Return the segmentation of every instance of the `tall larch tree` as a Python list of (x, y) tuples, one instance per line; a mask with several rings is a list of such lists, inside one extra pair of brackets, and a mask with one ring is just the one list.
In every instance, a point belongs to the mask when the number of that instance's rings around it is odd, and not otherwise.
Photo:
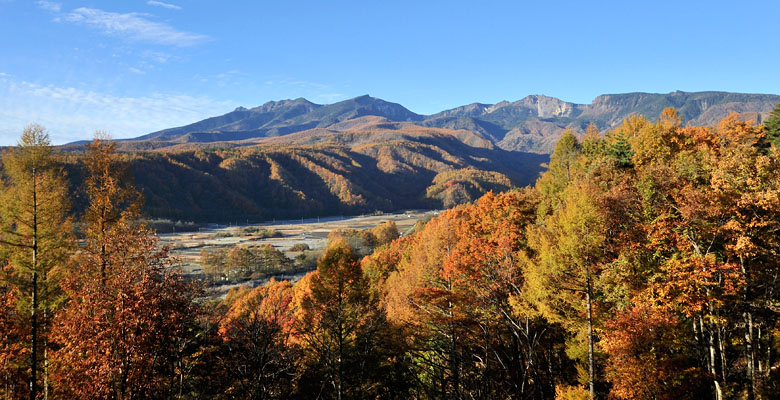
[(194, 298), (197, 294), (192, 285), (185, 283), (173, 267), (165, 249), (160, 249), (155, 236), (139, 223), (137, 193), (124, 181), (114, 144), (99, 137), (88, 146), (85, 165), (87, 172), (85, 187), (89, 203), (84, 219), (85, 245), (74, 258), (72, 272), (61, 284), (70, 299), (56, 321), (56, 340), (60, 348), (56, 353), (54, 379), (59, 396), (77, 399), (103, 398), (132, 399), (183, 395), (186, 371), (182, 352), (194, 330), (194, 319), (197, 314)]
[(216, 376), (224, 381), (224, 398), (263, 399), (289, 398), (291, 391), (297, 360), (297, 348), (289, 343), (295, 317), (290, 308), (292, 300), (292, 285), (287, 281), (277, 282), (272, 278), (267, 284), (251, 290), (244, 289), (230, 297), (239, 297), (235, 300), (229, 299), (231, 303), (224, 317), (219, 323), (218, 334), (221, 341), (221, 350), (218, 356), (220, 371)]
[(58, 282), (65, 268), (72, 243), (72, 228), (67, 215), (69, 207), (66, 178), (62, 168), (57, 166), (48, 134), (43, 127), (33, 124), (26, 127), (17, 147), (7, 150), (3, 155), (3, 168), (6, 178), (3, 191), (0, 195), (0, 207), (2, 251), (12, 270), (11, 279), (16, 295), (16, 307), (27, 312), (24, 340), (29, 348), (28, 377), (30, 399), (36, 399), (39, 395), (48, 396), (49, 383), (48, 372), (50, 320), (62, 300)]
[(580, 163), (582, 150), (579, 141), (571, 130), (566, 130), (556, 144), (553, 154), (551, 156), (548, 171), (541, 177), (538, 180), (535, 187), (541, 194), (541, 202), (538, 207), (538, 214), (541, 216), (547, 215), (557, 208), (561, 201), (561, 195), (564, 190), (574, 179), (581, 171)]
[(384, 390), (382, 382), (389, 377), (385, 373), (387, 365), (385, 355), (388, 329), (386, 321), (378, 306), (377, 296), (371, 291), (369, 281), (363, 272), (357, 254), (341, 239), (330, 244), (318, 262), (317, 270), (310, 277), (299, 301), (299, 319), (296, 324), (295, 335), (302, 347), (305, 366), (298, 384), (300, 395), (311, 396), (319, 393), (322, 398), (351, 399), (374, 397)]
[(416, 235), (410, 245), (409, 254), (402, 259), (396, 271), (389, 276), (387, 282), (387, 292), (385, 300), (388, 317), (394, 324), (402, 326), (412, 349), (415, 366), (418, 370), (417, 374), (423, 382), (422, 387), (429, 397), (464, 398), (464, 383), (467, 373), (468, 336), (470, 320), (467, 315), (468, 303), (472, 300), (463, 289), (464, 277), (458, 272), (445, 267), (458, 243), (457, 210), (449, 210), (426, 224), (424, 229)]
[(526, 262), (525, 271), (525, 293), (545, 317), (552, 321), (561, 323), (575, 334), (585, 331), (587, 346), (588, 385), (591, 399), (595, 397), (595, 374), (596, 370), (594, 350), (594, 322), (597, 317), (594, 313), (599, 277), (605, 262), (606, 227), (605, 218), (597, 202), (601, 194), (596, 186), (587, 182), (577, 182), (567, 188), (564, 192), (562, 205), (538, 226), (529, 229), (529, 244), (536, 256)]
[(556, 344), (563, 333), (560, 328), (551, 326), (534, 314), (526, 313), (521, 294), (523, 276), (518, 260), (526, 249), (525, 230), (535, 219), (536, 191), (526, 190), (486, 195), (474, 204), (447, 211), (429, 222), (416, 234), (394, 242), (391, 247), (371, 256), (363, 264), (373, 272), (382, 272), (384, 298), (382, 303), (392, 324), (400, 328), (407, 343), (415, 374), (420, 382), (416, 394), (425, 398), (551, 398), (555, 392), (555, 382), (570, 377), (569, 373), (558, 368), (566, 357), (561, 346)]

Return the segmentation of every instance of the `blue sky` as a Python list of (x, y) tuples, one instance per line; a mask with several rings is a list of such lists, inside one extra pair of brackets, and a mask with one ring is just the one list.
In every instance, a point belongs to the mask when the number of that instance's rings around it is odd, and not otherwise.
[(474, 102), (493, 103), (503, 100), (516, 100), (531, 94), (543, 94), (585, 104), (599, 94), (638, 91), (655, 92), (715, 90), (758, 93), (780, 93), (780, 34), (777, 30), (780, 2), (719, 2), (715, 1), (653, 2), (627, 1), (606, 2), (440, 1), (211, 1), (207, 0), (63, 1), (0, 0), (0, 145), (14, 144), (26, 124), (36, 122), (47, 127), (55, 144), (91, 137), (95, 130), (106, 130), (116, 138), (131, 137), (221, 114), (240, 106), (253, 107), (270, 100), (303, 97), (318, 103), (330, 103), (365, 94), (400, 103), (415, 112), (427, 114)]

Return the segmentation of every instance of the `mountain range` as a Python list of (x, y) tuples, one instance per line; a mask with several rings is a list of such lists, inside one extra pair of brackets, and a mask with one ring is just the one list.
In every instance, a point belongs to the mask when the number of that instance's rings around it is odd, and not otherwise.
[[(589, 104), (577, 104), (542, 95), (531, 95), (515, 102), (504, 101), (494, 104), (474, 103), (429, 115), (416, 114), (401, 105), (365, 95), (332, 104), (316, 104), (302, 98), (269, 102), (261, 106), (249, 109), (240, 107), (231, 112), (183, 126), (163, 130), (125, 141), (126, 148), (147, 148), (181, 147), (185, 144), (228, 142), (227, 146), (233, 146), (300, 141), (300, 137), (333, 137), (334, 133), (365, 131), (388, 133), (403, 131), (411, 126), (443, 129), (460, 132), (460, 136), (479, 141), (484, 140), (503, 150), (549, 154), (559, 136), (566, 128), (582, 133), (592, 121), (600, 131), (611, 129), (632, 114), (643, 115), (654, 120), (665, 107), (675, 107), (685, 123), (697, 125), (712, 125), (733, 110), (760, 123), (780, 101), (779, 95), (718, 92), (685, 92), (678, 91), (666, 94), (640, 93), (610, 94), (598, 96)], [(298, 135), (283, 139), (268, 140), (292, 135)]]
[[(400, 105), (365, 95), (333, 104), (321, 105), (302, 99), (275, 101), (250, 109), (240, 107), (229, 113), (190, 124), (119, 141), (122, 157), (146, 199), (145, 210), (150, 217), (203, 222), (253, 221), (426, 208), (445, 208), (474, 200), (486, 192), (533, 184), (545, 167), (555, 143), (566, 128), (582, 133), (591, 122), (603, 133), (632, 115), (643, 115), (654, 121), (665, 107), (675, 107), (685, 124), (713, 125), (733, 110), (746, 118), (762, 122), (780, 100), (777, 95), (706, 92), (693, 93), (677, 92), (666, 94), (634, 93), (598, 96), (591, 104), (576, 104), (537, 94), (517, 101), (492, 104), (475, 103), (429, 115), (419, 115)], [(80, 144), (71, 144), (68, 168), (74, 185), (80, 185), (83, 169), (79, 160)]]

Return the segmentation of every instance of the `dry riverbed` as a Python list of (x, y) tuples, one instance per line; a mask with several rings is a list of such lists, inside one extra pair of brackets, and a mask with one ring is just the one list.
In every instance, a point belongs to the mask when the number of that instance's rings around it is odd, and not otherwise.
[[(237, 244), (252, 245), (270, 244), (290, 258), (301, 253), (289, 251), (291, 247), (297, 244), (307, 244), (312, 251), (326, 247), (328, 234), (333, 230), (344, 229), (353, 229), (360, 230), (372, 228), (386, 221), (394, 221), (402, 235), (406, 233), (420, 220), (426, 220), (437, 215), (439, 211), (414, 211), (403, 213), (359, 216), (342, 218), (338, 217), (317, 219), (278, 221), (269, 223), (233, 226), (213, 226), (206, 228), (201, 228), (199, 232), (176, 233), (159, 235), (161, 244), (168, 247), (185, 274), (199, 276), (202, 272), (200, 261), (200, 252), (204, 249), (209, 250), (226, 247), (231, 247)], [(262, 285), (266, 280), (261, 280), (221, 286), (212, 288), (208, 291), (221, 295), (230, 288), (243, 285), (254, 286)], [(256, 230), (278, 231), (282, 236), (263, 239), (262, 235), (242, 233), (246, 228), (259, 228)], [(306, 272), (277, 277), (279, 279), (297, 280)]]

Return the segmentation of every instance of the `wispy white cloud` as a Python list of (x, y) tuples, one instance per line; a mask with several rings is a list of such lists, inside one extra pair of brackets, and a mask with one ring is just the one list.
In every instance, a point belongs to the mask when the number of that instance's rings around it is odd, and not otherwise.
[(7, 76), (0, 76), (0, 145), (10, 145), (16, 142), (24, 127), (33, 121), (47, 127), (55, 143), (60, 144), (83, 139), (89, 139), (96, 130), (105, 130), (117, 138), (133, 137), (171, 127), (183, 125), (226, 112), (238, 106), (232, 102), (219, 101), (203, 96), (157, 93), (141, 97), (120, 96), (76, 88), (37, 84), (13, 79)]
[(216, 77), (218, 79), (228, 79), (240, 74), (240, 71), (235, 69), (223, 73), (217, 74)]
[(62, 6), (60, 3), (53, 2), (42, 0), (38, 0), (40, 1), (36, 1), (36, 5), (41, 9), (52, 12), (57, 13), (61, 12)]
[(174, 4), (159, 1), (151, 0), (150, 0), (146, 2), (149, 5), (157, 6), (169, 9), (177, 10), (181, 10), (183, 8), (179, 6)]
[(149, 20), (147, 14), (133, 13), (115, 13), (92, 8), (85, 8), (81, 7), (69, 12), (64, 16), (64, 20), (93, 27), (100, 30), (106, 34), (118, 36), (132, 40), (152, 42), (157, 44), (179, 46), (192, 46), (210, 40), (209, 36), (190, 32), (180, 31), (166, 24)]
[(140, 54), (141, 57), (155, 62), (160, 64), (164, 64), (172, 60), (177, 60), (180, 58), (170, 54), (156, 51), (152, 51), (146, 50)]
[(202, 78), (204, 82), (209, 81), (219, 87), (236, 86), (234, 87), (249, 85), (254, 83), (250, 75), (236, 69), (232, 69), (209, 77), (202, 77), (198, 76), (196, 79)]
[(319, 94), (314, 96), (311, 100), (317, 103), (331, 103), (339, 101), (344, 100), (346, 96), (341, 93), (325, 93)]

